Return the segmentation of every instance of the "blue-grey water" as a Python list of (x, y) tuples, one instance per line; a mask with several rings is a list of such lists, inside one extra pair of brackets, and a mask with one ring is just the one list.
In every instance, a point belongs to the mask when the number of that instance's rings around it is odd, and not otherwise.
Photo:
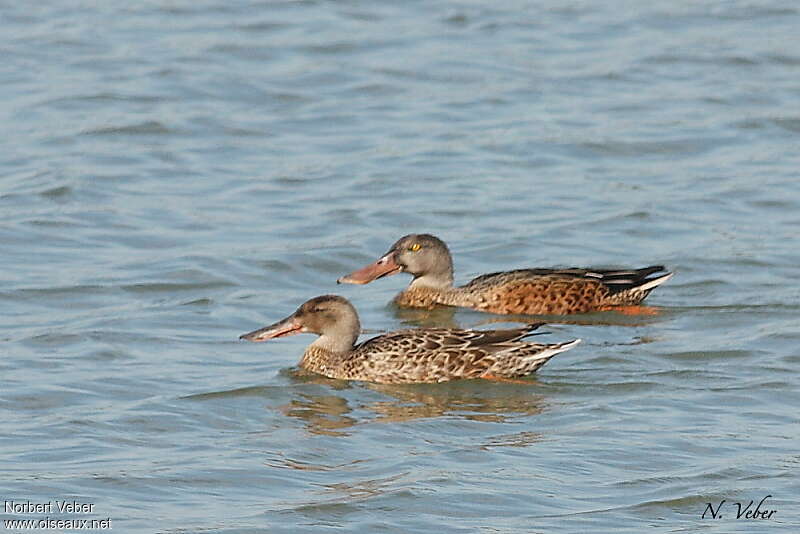
[[(2, 512), (2, 519), (108, 519), (116, 532), (453, 532), (797, 532), (800, 527), (800, 252), (800, 7), (795, 1), (425, 2), (228, 1), (60, 2), (51, 0), (0, 5), (0, 259), (0, 491), (4, 502), (43, 504), (66, 500), (93, 505), (92, 514)], [(666, 264), (677, 275), (647, 300), (662, 313), (642, 318), (603, 313), (554, 322), (548, 342), (583, 337), (584, 344), (555, 358), (525, 385), (476, 381), (391, 387), (330, 380), (298, 372), (296, 364), (310, 335), (261, 344), (240, 342), (237, 335), (285, 316), (310, 297), (334, 291), (353, 300), (369, 333), (417, 325), (492, 326), (504, 318), (465, 310), (428, 313), (397, 310), (388, 303), (409, 280), (399, 275), (363, 287), (334, 285), (336, 278), (379, 257), (398, 236), (411, 232), (433, 232), (449, 242), (459, 283), (486, 272), (522, 267)], [(767, 497), (770, 519), (736, 519), (736, 504)], [(701, 517), (711, 502), (722, 518)]]

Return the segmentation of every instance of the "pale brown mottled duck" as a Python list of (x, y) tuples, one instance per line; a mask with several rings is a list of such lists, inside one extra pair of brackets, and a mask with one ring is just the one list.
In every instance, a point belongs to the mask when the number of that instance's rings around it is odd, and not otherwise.
[(463, 286), (453, 287), (453, 265), (451, 255), (445, 243), (437, 237), (427, 234), (411, 234), (401, 238), (377, 261), (338, 279), (338, 283), (366, 284), (376, 279), (402, 272), (410, 273), (414, 277), (407, 288), (395, 297), (395, 302), (402, 307), (432, 308), (437, 305), (465, 307), (498, 314), (526, 314), (561, 315), (614, 309), (637, 312), (637, 308), (623, 308), (637, 305), (655, 288), (674, 276), (671, 272), (648, 278), (652, 274), (665, 272), (663, 265), (627, 270), (597, 270), (580, 268), (560, 269), (522, 269), (481, 275)]
[(481, 378), (501, 380), (522, 377), (534, 372), (556, 354), (567, 350), (580, 343), (579, 339), (557, 344), (538, 344), (521, 340), (543, 323), (530, 324), (520, 328), (501, 330), (469, 330), (438, 328), (402, 330), (381, 335), (356, 344), (361, 328), (356, 310), (347, 299), (332, 294), (314, 298), (304, 303), (291, 315), (273, 324), (239, 337), (256, 342), (307, 332), (321, 336), (306, 349), (300, 362), (301, 367), (331, 378), (387, 383), (443, 382), (448, 380)]

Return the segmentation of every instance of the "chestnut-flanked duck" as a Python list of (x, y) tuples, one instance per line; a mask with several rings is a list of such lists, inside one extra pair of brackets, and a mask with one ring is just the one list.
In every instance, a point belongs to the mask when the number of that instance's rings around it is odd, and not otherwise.
[(303, 333), (313, 333), (320, 336), (305, 351), (300, 362), (302, 368), (331, 378), (366, 381), (380, 383), (408, 383), (443, 382), (458, 379), (513, 380), (533, 373), (555, 355), (578, 345), (580, 339), (558, 344), (541, 344), (522, 341), (543, 323), (533, 323), (520, 328), (500, 330), (469, 330), (442, 328), (413, 329), (390, 332), (356, 344), (361, 328), (356, 310), (347, 299), (334, 295), (325, 295), (311, 299), (304, 303), (291, 315), (273, 324), (241, 336), (240, 339), (258, 342)]
[(381, 257), (375, 262), (340, 278), (337, 283), (365, 284), (382, 277), (404, 272), (412, 275), (413, 279), (407, 288), (395, 297), (395, 302), (402, 307), (431, 308), (437, 305), (465, 307), (498, 314), (525, 314), (558, 315), (610, 310), (648, 313), (645, 309), (625, 308), (638, 305), (653, 289), (671, 278), (673, 274), (660, 265), (628, 270), (599, 270), (580, 268), (558, 269), (521, 269), (482, 275), (461, 286), (453, 287), (453, 264), (451, 255), (445, 243), (437, 237), (427, 234), (410, 234), (401, 238)]

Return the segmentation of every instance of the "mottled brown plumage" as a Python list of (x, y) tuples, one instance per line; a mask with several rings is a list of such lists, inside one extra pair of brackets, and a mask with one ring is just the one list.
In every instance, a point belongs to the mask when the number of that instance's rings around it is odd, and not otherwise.
[(454, 287), (452, 258), (446, 244), (434, 236), (426, 234), (410, 234), (398, 240), (387, 253), (374, 263), (341, 278), (337, 282), (363, 284), (384, 276), (406, 271), (414, 277), (409, 286), (394, 299), (397, 304), (406, 307), (431, 308), (437, 305), (466, 307), (498, 314), (551, 314), (556, 315), (591, 312), (615, 307), (639, 304), (654, 288), (670, 279), (673, 273), (668, 272), (659, 276), (647, 278), (652, 274), (664, 271), (664, 266), (653, 266), (631, 270), (553, 269), (523, 269), (482, 275), (462, 286)]
[(356, 345), (360, 324), (354, 307), (344, 298), (332, 294), (308, 300), (289, 317), (240, 337), (252, 341), (261, 341), (304, 332), (317, 333), (320, 337), (307, 348), (300, 362), (301, 367), (331, 378), (359, 380), (381, 383), (443, 382), (455, 379), (523, 377), (534, 372), (556, 354), (567, 350), (580, 343), (578, 339), (563, 343), (547, 345), (521, 341), (542, 323), (529, 324), (521, 328), (484, 331), (438, 328), (401, 330), (378, 336)]

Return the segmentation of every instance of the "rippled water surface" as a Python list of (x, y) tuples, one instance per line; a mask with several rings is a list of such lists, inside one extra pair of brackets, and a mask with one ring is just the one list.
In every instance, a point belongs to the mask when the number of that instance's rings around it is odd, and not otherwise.
[[(0, 332), (0, 484), (5, 501), (44, 503), (67, 499), (95, 505), (88, 518), (108, 518), (119, 532), (644, 532), (797, 532), (800, 525), (800, 298), (797, 243), (800, 226), (800, 7), (792, 1), (559, 2), (238, 2), (177, 0), (168, 2), (16, 2), (0, 6), (0, 135), (0, 247), (3, 265)], [(583, 337), (584, 344), (555, 358), (525, 385), (476, 381), (391, 387), (324, 379), (296, 370), (309, 335), (260, 344), (240, 342), (237, 335), (282, 317), (312, 295), (337, 292), (353, 300), (369, 333), (416, 325), (484, 326), (509, 319), (466, 310), (407, 311), (388, 304), (408, 280), (401, 275), (361, 287), (335, 285), (336, 278), (378, 257), (396, 238), (411, 231), (436, 233), (450, 244), (460, 283), (482, 273), (518, 267), (666, 264), (677, 275), (648, 298), (661, 314), (638, 319), (609, 312), (554, 320), (548, 342)], [(736, 519), (736, 505), (768, 496), (769, 520)], [(75, 514), (9, 513), (3, 519), (75, 518)], [(724, 501), (720, 519), (701, 518), (708, 504)]]

